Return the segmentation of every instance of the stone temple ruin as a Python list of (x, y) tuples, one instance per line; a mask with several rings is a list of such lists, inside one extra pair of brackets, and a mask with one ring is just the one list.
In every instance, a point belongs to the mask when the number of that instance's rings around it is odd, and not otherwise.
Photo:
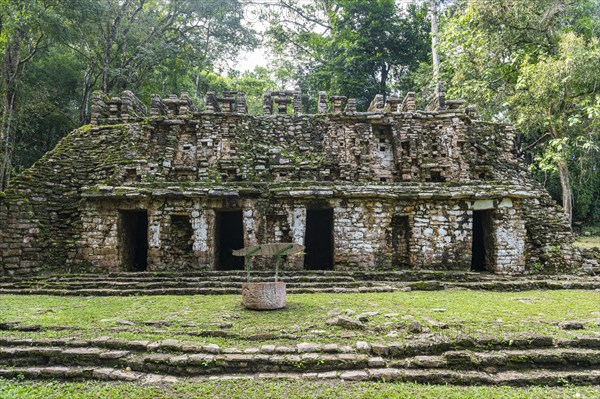
[(219, 97), (208, 92), (204, 111), (198, 112), (187, 94), (162, 99), (154, 95), (149, 111), (130, 91), (109, 99), (102, 93), (94, 93), (92, 124), (73, 131), (32, 167), (14, 179), (8, 191), (0, 195), (0, 274), (12, 275), (51, 272), (162, 271), (234, 270), (243, 268), (243, 259), (231, 256), (232, 249), (272, 242), (295, 242), (306, 246), (305, 255), (284, 260), (285, 270), (468, 270), (504, 273), (565, 270), (573, 266), (578, 256), (572, 252), (570, 227), (553, 200), (529, 174), (517, 154), (515, 128), (478, 120), (475, 107), (465, 107), (463, 101), (447, 101), (441, 93), (423, 110), (417, 110), (414, 92), (404, 98), (376, 96), (367, 112), (356, 112), (356, 100), (320, 93), (317, 115), (303, 115), (300, 91), (277, 91), (264, 94), (264, 115), (248, 115), (244, 93), (231, 91)]

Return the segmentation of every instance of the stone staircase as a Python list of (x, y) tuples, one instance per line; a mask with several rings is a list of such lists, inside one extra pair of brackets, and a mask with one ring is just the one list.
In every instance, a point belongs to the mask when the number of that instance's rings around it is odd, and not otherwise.
[[(600, 289), (600, 276), (503, 276), (483, 273), (434, 271), (380, 271), (376, 272), (358, 271), (300, 271), (281, 273), (281, 280), (287, 282), (287, 292), (292, 294), (297, 293), (330, 292), (341, 293), (406, 291), (413, 290), (439, 290), (447, 288), (462, 288), (483, 290), (514, 291), (537, 289)], [(245, 273), (241, 271), (225, 272), (207, 271), (194, 273), (150, 273), (73, 274), (40, 276), (16, 277), (5, 276), (0, 278), (0, 294), (29, 295), (126, 296), (131, 295), (205, 295), (238, 294), (245, 279)], [(273, 281), (273, 272), (253, 272), (252, 281)]]
[(174, 382), (182, 378), (195, 380), (248, 378), (253, 379), (271, 378), (364, 381), (401, 381), (427, 384), (486, 385), (504, 385), (521, 386), (536, 385), (561, 386), (565, 384), (580, 385), (600, 385), (600, 338), (589, 338), (556, 340), (543, 336), (528, 336), (521, 339), (506, 341), (499, 339), (466, 339), (449, 342), (415, 342), (381, 345), (358, 341), (352, 345), (305, 343), (287, 346), (264, 345), (242, 349), (220, 347), (214, 344), (191, 344), (173, 340), (153, 342), (112, 339), (105, 337), (92, 340), (64, 339), (22, 339), (0, 338), (0, 377), (117, 380), (147, 382)]

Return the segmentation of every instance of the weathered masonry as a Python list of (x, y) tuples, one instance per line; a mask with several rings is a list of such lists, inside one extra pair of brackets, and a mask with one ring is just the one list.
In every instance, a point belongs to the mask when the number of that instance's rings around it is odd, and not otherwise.
[(338, 270), (392, 269), (467, 270), (513, 273), (529, 271), (559, 271), (573, 266), (576, 255), (572, 254), (570, 229), (557, 206), (528, 173), (516, 154), (514, 128), (478, 120), (475, 109), (439, 96), (423, 111), (417, 111), (413, 92), (404, 99), (376, 97), (368, 112), (356, 112), (355, 100), (320, 94), (318, 115), (301, 115), (301, 92), (293, 91), (265, 93), (263, 116), (248, 115), (242, 92), (227, 92), (220, 98), (209, 92), (204, 112), (199, 112), (186, 94), (162, 99), (155, 95), (149, 110), (129, 91), (113, 99), (95, 92), (92, 124), (72, 132), (30, 169), (16, 178), (8, 191), (0, 196), (0, 274), (21, 274), (45, 272), (160, 271), (229, 270), (242, 268), (241, 259), (232, 257), (230, 250), (261, 243), (294, 242), (306, 245), (306, 254), (285, 260), (284, 268), (291, 270), (333, 269)]

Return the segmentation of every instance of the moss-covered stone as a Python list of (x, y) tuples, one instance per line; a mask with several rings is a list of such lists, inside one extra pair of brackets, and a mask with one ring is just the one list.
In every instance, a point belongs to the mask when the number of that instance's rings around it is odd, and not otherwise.
[[(314, 115), (288, 114), (253, 116), (238, 112), (244, 105), (222, 108), (215, 96), (206, 112), (198, 113), (185, 95), (163, 100), (155, 98), (149, 111), (128, 91), (120, 99), (108, 99), (99, 92), (94, 95), (92, 123), (73, 131), (32, 167), (13, 180), (9, 189), (0, 195), (0, 273), (11, 274), (47, 271), (126, 270), (123, 212), (147, 211), (148, 269), (153, 270), (204, 270), (218, 266), (218, 211), (242, 210), (244, 245), (280, 241), (304, 242), (308, 209), (327, 208), (333, 211), (333, 264), (339, 270), (420, 268), (438, 270), (467, 270), (471, 268), (475, 212), (485, 212), (486, 270), (499, 273), (552, 272), (570, 269), (579, 259), (570, 246), (571, 232), (565, 218), (546, 192), (529, 175), (515, 151), (515, 130), (509, 126), (477, 121), (472, 113), (457, 109), (422, 112), (390, 107), (366, 113), (340, 112), (342, 98), (336, 98), (335, 113)], [(302, 257), (286, 260), (283, 268), (302, 269)], [(293, 93), (271, 94), (275, 96), (298, 96)], [(265, 260), (256, 267), (269, 268)], [(188, 237), (189, 243), (173, 237)]]

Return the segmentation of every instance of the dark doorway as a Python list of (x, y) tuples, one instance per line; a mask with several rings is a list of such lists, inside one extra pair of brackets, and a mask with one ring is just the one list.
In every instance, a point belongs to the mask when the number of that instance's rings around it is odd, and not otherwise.
[(391, 222), (392, 242), (392, 266), (401, 268), (410, 266), (409, 248), (410, 232), (409, 220), (408, 216), (402, 215), (394, 215)]
[(148, 264), (147, 254), (148, 252), (148, 216), (147, 211), (121, 211), (121, 239), (122, 263), (126, 271), (137, 272), (146, 271)]
[(309, 270), (333, 270), (333, 209), (317, 209), (313, 210), (307, 210), (305, 241), (305, 248), (304, 269)]
[(437, 182), (437, 183), (441, 182), (445, 182), (447, 180), (441, 175), (443, 174), (439, 171), (431, 171), (431, 173), (430, 178), (426, 179), (427, 182)]
[(232, 251), (243, 248), (244, 244), (243, 224), (242, 211), (239, 211), (220, 211), (216, 213), (216, 234), (217, 242), (216, 249), (218, 257), (218, 261), (216, 267), (217, 270), (244, 270), (244, 258), (233, 256)]
[(472, 259), (471, 270), (481, 272), (485, 271), (489, 269), (488, 263), (490, 262), (489, 246), (491, 217), (489, 211), (473, 211), (473, 229), (472, 252)]

